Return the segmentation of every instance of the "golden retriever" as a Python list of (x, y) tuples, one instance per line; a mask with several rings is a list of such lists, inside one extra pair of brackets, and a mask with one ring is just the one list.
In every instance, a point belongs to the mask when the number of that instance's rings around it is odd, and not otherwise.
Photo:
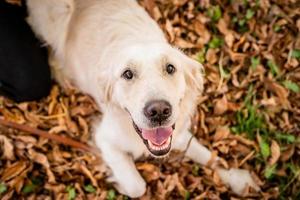
[[(189, 142), (192, 135), (189, 131), (190, 119), (194, 112), (198, 96), (202, 93), (203, 86), (202, 65), (188, 57), (177, 49), (169, 45), (158, 25), (135, 0), (27, 0), (27, 4), (29, 13), (28, 22), (38, 37), (52, 48), (51, 56), (55, 66), (54, 75), (58, 82), (63, 85), (66, 79), (94, 98), (103, 113), (102, 123), (96, 125), (95, 136), (96, 143), (102, 153), (103, 159), (111, 169), (113, 174), (111, 178), (120, 192), (131, 197), (138, 197), (144, 194), (146, 189), (146, 184), (134, 165), (134, 160), (144, 155), (151, 155), (158, 157), (167, 155), (170, 150), (174, 149), (183, 151), (188, 147), (185, 155), (194, 161), (206, 166), (212, 158), (212, 153), (194, 138)], [(211, 167), (217, 170), (223, 182), (231, 187), (234, 192), (241, 194), (247, 185), (258, 189), (248, 171), (239, 169), (223, 169), (217, 165), (217, 159), (215, 159)]]

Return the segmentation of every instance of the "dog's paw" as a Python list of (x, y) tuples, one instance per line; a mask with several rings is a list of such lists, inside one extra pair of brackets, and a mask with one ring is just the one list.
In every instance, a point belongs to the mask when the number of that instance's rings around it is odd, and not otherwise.
[(146, 191), (146, 185), (145, 181), (141, 178), (136, 179), (132, 178), (131, 180), (127, 180), (124, 182), (117, 181), (114, 177), (111, 177), (107, 180), (110, 182), (115, 182), (115, 187), (118, 191), (120, 193), (130, 197), (131, 198), (137, 198), (142, 196)]
[(238, 169), (233, 169), (233, 168), (229, 170), (219, 168), (218, 170), (217, 168), (217, 172), (219, 175), (224, 184), (228, 185), (232, 190), (235, 193), (239, 195), (242, 195), (246, 188), (249, 186), (258, 191), (260, 190), (259, 186), (255, 183), (251, 176), (251, 175), (248, 170)]

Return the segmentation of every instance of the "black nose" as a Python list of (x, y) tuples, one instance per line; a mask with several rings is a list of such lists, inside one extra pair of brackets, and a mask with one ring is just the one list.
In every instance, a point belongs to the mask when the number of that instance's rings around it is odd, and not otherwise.
[(144, 108), (144, 113), (147, 118), (153, 122), (161, 123), (162, 122), (166, 120), (171, 116), (172, 112), (172, 108), (170, 104), (167, 101), (163, 100), (154, 100), (156, 101), (152, 101), (148, 102)]

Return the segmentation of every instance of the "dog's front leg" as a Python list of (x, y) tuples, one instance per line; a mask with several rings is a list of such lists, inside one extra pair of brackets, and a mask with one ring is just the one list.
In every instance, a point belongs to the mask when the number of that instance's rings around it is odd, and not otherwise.
[(132, 198), (136, 198), (141, 196), (145, 193), (146, 189), (146, 184), (145, 182), (137, 170), (135, 165), (131, 156), (126, 153), (115, 148), (108, 143), (101, 146), (102, 156), (107, 165), (109, 166), (113, 174), (110, 180), (117, 183), (116, 187), (120, 193), (122, 193)]
[[(219, 158), (217, 156), (210, 164), (211, 167), (216, 170), (220, 177), (223, 182), (227, 185), (237, 194), (242, 195), (244, 191), (247, 186), (251, 186), (253, 188), (258, 191), (259, 187), (255, 183), (252, 178), (248, 170), (236, 169), (232, 168), (228, 170), (218, 166), (217, 162)], [(185, 131), (175, 139), (174, 144), (174, 149), (182, 151), (186, 151), (186, 156), (190, 158), (194, 161), (200, 164), (204, 165), (208, 165), (212, 157), (212, 153), (205, 147), (198, 142), (192, 135), (189, 131)]]

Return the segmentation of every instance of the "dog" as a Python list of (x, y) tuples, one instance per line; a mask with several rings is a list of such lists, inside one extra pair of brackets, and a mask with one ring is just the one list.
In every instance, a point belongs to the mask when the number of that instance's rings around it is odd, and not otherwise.
[(102, 120), (95, 128), (95, 140), (105, 162), (112, 171), (112, 177), (109, 179), (114, 181), (119, 192), (133, 198), (142, 196), (146, 190), (146, 183), (135, 167), (134, 160), (144, 155), (151, 155), (155, 157), (165, 157), (172, 149), (183, 151), (187, 148), (185, 155), (194, 161), (203, 165), (211, 163), (211, 167), (216, 170), (224, 184), (228, 185), (236, 194), (241, 194), (248, 185), (259, 191), (248, 170), (238, 169), (224, 169), (218, 165), (218, 158), (214, 159), (211, 152), (194, 138), (189, 130), (191, 117), (195, 111), (197, 100), (203, 89), (203, 66), (169, 44), (162, 31), (156, 23), (136, 1), (130, 0), (26, 0), (29, 14), (27, 20), (38, 37), (52, 49), (51, 57), (53, 61), (55, 78), (62, 85), (68, 80), (84, 92), (92, 96), (99, 106), (103, 114)]

